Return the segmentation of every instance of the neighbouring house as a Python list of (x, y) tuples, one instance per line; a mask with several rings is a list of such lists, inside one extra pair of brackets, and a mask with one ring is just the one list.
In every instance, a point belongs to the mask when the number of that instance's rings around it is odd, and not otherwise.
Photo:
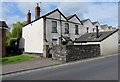
[(91, 20), (89, 19), (84, 19), (86, 20), (82, 20), (82, 22), (86, 29), (87, 33), (90, 33), (95, 31), (95, 29), (94, 25), (93, 25)]
[(103, 30), (104, 31), (113, 31), (113, 29), (110, 25), (109, 27), (106, 23), (106, 25), (101, 25), (101, 27)]
[(92, 22), (92, 23), (94, 26), (94, 32), (96, 32), (96, 26), (98, 26), (99, 32), (102, 32), (103, 30), (101, 27), (100, 23), (97, 21), (96, 22)]
[(8, 26), (7, 25), (5, 21), (0, 21), (0, 58), (1, 58), (5, 57), (6, 53), (6, 31)]
[(106, 55), (117, 54), (118, 52), (118, 29), (114, 31), (99, 32), (91, 33), (89, 33), (85, 34), (80, 37), (74, 41), (74, 44), (77, 45), (86, 45), (95, 44), (99, 44), (100, 45), (100, 49), (101, 55)]
[(24, 27), (23, 25), (22, 32), (22, 36), (20, 44), (20, 48), (22, 48), (26, 53), (43, 54), (45, 57), (48, 56), (49, 50), (53, 45), (63, 45), (72, 44), (75, 39), (79, 37), (83, 34), (87, 32), (87, 31), (83, 25), (83, 24), (77, 16), (78, 15), (74, 15), (67, 17), (66, 17), (58, 10), (60, 9), (55, 9), (55, 10), (43, 16), (40, 16), (40, 8), (37, 3), (37, 7), (35, 9), (35, 20), (31, 21), (31, 14), (29, 9), (29, 12), (27, 14), (27, 22), (28, 22)]

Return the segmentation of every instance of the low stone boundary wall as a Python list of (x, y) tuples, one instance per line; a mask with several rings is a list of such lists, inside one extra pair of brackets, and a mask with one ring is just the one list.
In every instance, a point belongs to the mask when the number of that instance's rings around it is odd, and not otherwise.
[(60, 46), (53, 46), (52, 50), (53, 50), (52, 58), (58, 60), (65, 61), (63, 62), (68, 62), (82, 59), (87, 58), (95, 57), (100, 56), (100, 45), (98, 44), (93, 44), (91, 45), (74, 45)]

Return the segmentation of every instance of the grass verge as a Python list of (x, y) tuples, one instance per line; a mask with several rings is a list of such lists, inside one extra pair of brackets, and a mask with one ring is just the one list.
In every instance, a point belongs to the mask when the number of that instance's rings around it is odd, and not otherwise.
[(0, 65), (4, 65), (9, 64), (18, 63), (31, 60), (35, 58), (38, 58), (40, 56), (27, 55), (17, 55), (19, 56), (14, 56), (2, 58), (0, 58)]

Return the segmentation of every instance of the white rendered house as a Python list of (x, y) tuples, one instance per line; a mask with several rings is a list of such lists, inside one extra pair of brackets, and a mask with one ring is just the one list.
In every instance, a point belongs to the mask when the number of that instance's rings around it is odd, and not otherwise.
[(56, 9), (53, 11), (43, 16), (39, 17), (40, 16), (39, 12), (40, 10), (37, 5), (36, 10), (36, 19), (33, 21), (31, 21), (31, 15), (30, 10), (27, 15), (27, 20), (28, 24), (25, 25), (22, 29), (22, 36), (20, 46), (20, 48), (24, 48), (24, 50), (26, 53), (30, 53), (43, 54), (45, 57), (47, 53), (46, 51), (48, 51), (46, 50), (52, 47), (52, 45), (59, 45), (63, 44), (64, 45), (68, 44), (69, 41), (73, 41), (77, 38), (81, 36), (83, 34), (87, 32), (85, 28), (80, 20), (77, 16), (78, 15), (74, 15), (70, 17), (69, 18), (64, 16), (58, 9)]
[(93, 25), (91, 20), (89, 19), (84, 19), (86, 20), (82, 20), (82, 22), (86, 29), (87, 33), (90, 33), (95, 31), (94, 27), (95, 29), (94, 25)]

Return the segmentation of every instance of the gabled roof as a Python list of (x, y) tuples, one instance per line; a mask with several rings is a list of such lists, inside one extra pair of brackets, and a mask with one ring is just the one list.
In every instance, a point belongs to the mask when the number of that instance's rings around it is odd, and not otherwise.
[(106, 25), (101, 25), (101, 28), (104, 29), (106, 27), (108, 27), (107, 23)]
[(92, 24), (92, 22), (89, 18), (87, 19), (82, 20), (82, 23), (84, 23), (89, 20)]
[(71, 15), (66, 17), (68, 20), (72, 18), (74, 15)]
[(82, 22), (76, 14), (73, 15), (67, 17), (67, 19), (68, 21), (75, 16), (83, 26), (83, 23)]
[(97, 22), (97, 20), (96, 22), (92, 22), (93, 26), (94, 25), (99, 22)]
[(113, 29), (113, 27), (112, 26), (108, 26), (109, 29)]
[(49, 15), (57, 11), (67, 20), (67, 18), (60, 12), (58, 8), (48, 13), (47, 14), (40, 17), (36, 19), (25, 25), (23, 27), (36, 21), (42, 18), (44, 18)]
[(0, 27), (8, 27), (5, 21), (0, 21)]
[(114, 31), (113, 31), (99, 32), (99, 38), (96, 38), (96, 32), (92, 33), (87, 33), (81, 36), (74, 41), (76, 43), (80, 43), (93, 42), (100, 42), (107, 38), (113, 34), (118, 31), (118, 29)]

